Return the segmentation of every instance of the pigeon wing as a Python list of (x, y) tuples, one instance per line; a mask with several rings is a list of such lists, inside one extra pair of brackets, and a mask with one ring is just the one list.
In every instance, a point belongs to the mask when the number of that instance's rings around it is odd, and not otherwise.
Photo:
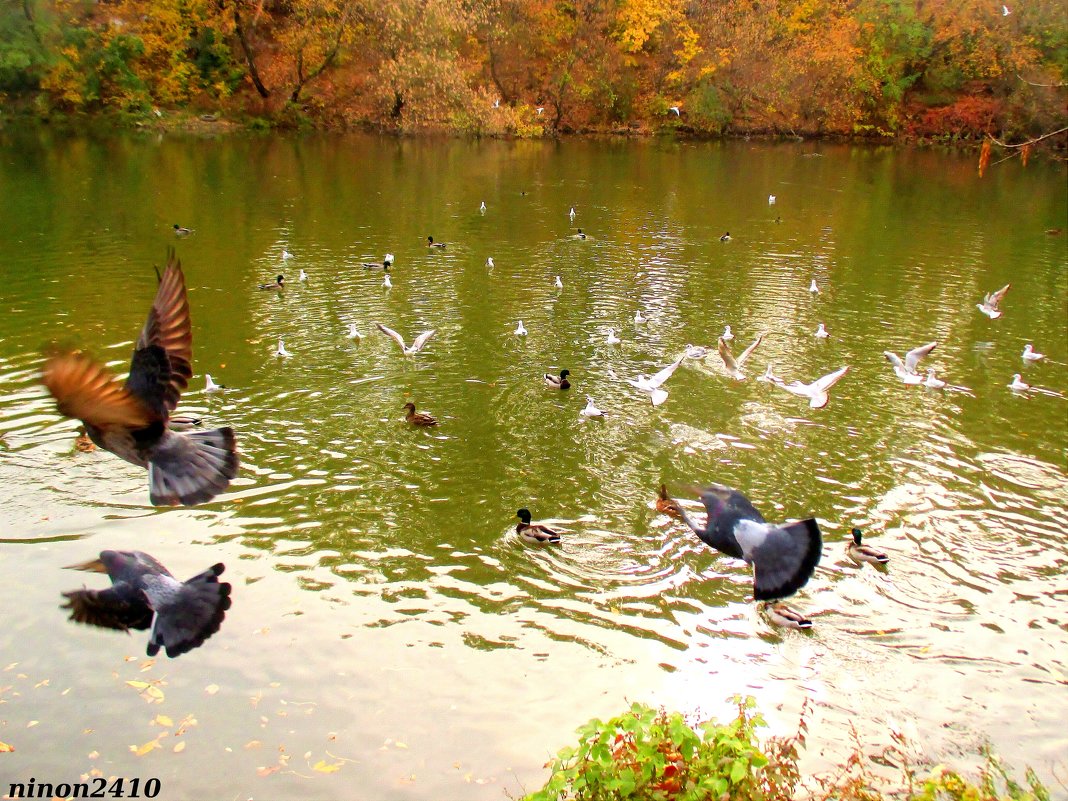
[(143, 428), (158, 418), (101, 364), (80, 353), (56, 355), (47, 361), (43, 371), (43, 382), (55, 399), (62, 414), (81, 420), (89, 425), (104, 430), (116, 428)]
[(136, 344), (126, 388), (162, 417), (174, 410), (191, 377), (192, 339), (189, 308), (184, 278), (180, 264), (172, 249), (168, 255), (168, 262), (162, 274), (153, 304)]
[(62, 593), (67, 602), (60, 608), (71, 610), (69, 619), (82, 623), (99, 627), (125, 631), (131, 629), (145, 630), (151, 625), (153, 612), (140, 590), (123, 582), (103, 590), (93, 590), (83, 589)]
[(157, 614), (153, 625), (147, 652), (149, 656), (154, 656), (162, 645), (169, 657), (176, 657), (198, 647), (219, 630), (226, 612), (231, 606), (231, 584), (218, 581), (218, 577), (225, 569), (223, 564), (219, 563), (185, 582), (175, 591), (161, 593), (155, 604)]
[(822, 550), (822, 537), (817, 522), (812, 518), (771, 530), (750, 555), (754, 568), (754, 598), (759, 601), (781, 598), (791, 595), (807, 583), (820, 559)]

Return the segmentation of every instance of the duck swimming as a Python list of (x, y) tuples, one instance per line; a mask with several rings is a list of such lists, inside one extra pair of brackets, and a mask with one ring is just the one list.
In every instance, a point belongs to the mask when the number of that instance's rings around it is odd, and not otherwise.
[(852, 540), (847, 544), (847, 554), (856, 564), (865, 563), (884, 565), (888, 563), (889, 559), (887, 555), (867, 545), (862, 544), (862, 531), (858, 528), (853, 528), (851, 532), (852, 536)]
[(655, 506), (658, 512), (662, 513), (679, 520), (683, 520), (683, 513), (678, 502), (668, 495), (665, 484), (661, 484)]
[(570, 374), (570, 370), (564, 369), (560, 371), (559, 376), (555, 376), (546, 372), (543, 377), (546, 385), (551, 388), (561, 390), (567, 390), (571, 386), (567, 378)]
[(284, 289), (285, 283), (284, 275), (279, 274), (274, 282), (270, 283), (261, 284), (257, 287), (261, 290), (279, 290)]
[(176, 236), (180, 238), (185, 238), (194, 233), (193, 229), (181, 226), (176, 223), (173, 225), (173, 229)]
[(428, 248), (435, 248), (442, 249), (446, 248), (446, 244), (442, 242), (435, 242), (432, 236), (427, 236), (427, 243)]
[(562, 540), (559, 532), (543, 524), (531, 522), (531, 513), (525, 508), (521, 508), (516, 512), (521, 521), (516, 527), (516, 531), (524, 540), (534, 543), (558, 543)]
[(416, 426), (429, 427), (438, 425), (437, 419), (431, 415), (425, 413), (417, 412), (414, 403), (408, 402), (403, 407), (406, 412), (405, 417), (406, 421)]
[(795, 610), (790, 608), (784, 603), (771, 603), (765, 602), (762, 609), (773, 624), (780, 627), (801, 630), (812, 628), (813, 623)]

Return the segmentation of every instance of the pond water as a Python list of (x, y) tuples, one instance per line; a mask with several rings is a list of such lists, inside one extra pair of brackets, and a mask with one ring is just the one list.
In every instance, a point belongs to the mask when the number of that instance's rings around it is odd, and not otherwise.
[[(804, 699), (811, 699), (809, 762), (822, 768), (847, 751), (851, 725), (874, 754), (901, 728), (931, 760), (967, 760), (984, 741), (1045, 777), (1068, 750), (1068, 531), (1068, 275), (1066, 208), (1064, 167), (1009, 161), (976, 178), (975, 155), (815, 144), (629, 142), (491, 143), (340, 137), (73, 137), (7, 131), (0, 137), (0, 269), (4, 300), (0, 332), (0, 739), (16, 749), (0, 756), (0, 780), (76, 781), (80, 775), (159, 777), (165, 798), (500, 798), (540, 787), (544, 763), (589, 717), (614, 715), (635, 699), (699, 714), (730, 714), (730, 695), (754, 694), (776, 731), (791, 731)], [(53, 342), (85, 348), (123, 372), (155, 290), (153, 269), (173, 243), (186, 269), (194, 332), (194, 376), (184, 410), (237, 429), (244, 466), (229, 493), (197, 509), (152, 509), (144, 472), (106, 453), (74, 450), (76, 422), (62, 418), (38, 380), (43, 350)], [(146, 638), (72, 624), (59, 608), (60, 593), (105, 577), (62, 570), (107, 548), (147, 550), (182, 579), (223, 560), (234, 601), (219, 634), (178, 660), (144, 657)], [(818, 572), (792, 603), (816, 622), (809, 634), (774, 629), (752, 606), (750, 570), (708, 548), (652, 507), (660, 482), (689, 503), (693, 487), (715, 481), (741, 488), (771, 521), (817, 516), (826, 540)], [(670, 397), (658, 408), (622, 380), (669, 364), (690, 342), (711, 346), (730, 323), (736, 350), (767, 330), (742, 382), (727, 378), (717, 357), (686, 362), (665, 385)], [(957, 388), (938, 391), (899, 383), (881, 353), (940, 342), (924, 363)], [(849, 364), (823, 410), (756, 379), (770, 361), (779, 376), (807, 381)], [(534, 547), (514, 534), (519, 506), (567, 529), (561, 547)], [(891, 558), (887, 571), (852, 565), (843, 545), (853, 524)], [(406, 335), (437, 328), (425, 351), (408, 360), (373, 324), (380, 321)], [(408, 427), (401, 408), (408, 399), (442, 421), (433, 431)], [(975, 309), (983, 294), (1011, 282), (999, 320)], [(391, 290), (359, 263), (395, 253)], [(570, 369), (571, 392), (546, 390), (542, 373)], [(607, 413), (602, 421), (579, 418), (587, 394)], [(282, 294), (255, 289), (281, 271), (290, 281)], [(1037, 389), (1021, 395), (1007, 389), (1015, 372)], [(1025, 365), (1020, 352), (1028, 341), (1047, 359)], [(230, 389), (204, 394), (205, 372)], [(609, 326), (623, 339), (617, 348), (603, 343)], [(176, 241), (175, 222), (196, 232)], [(292, 357), (273, 355), (280, 336)], [(449, 247), (429, 252), (428, 234)]]

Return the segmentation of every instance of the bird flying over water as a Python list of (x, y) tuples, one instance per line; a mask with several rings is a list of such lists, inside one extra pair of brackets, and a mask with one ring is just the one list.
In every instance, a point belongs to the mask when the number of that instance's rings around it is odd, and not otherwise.
[(436, 329), (425, 331), (416, 337), (411, 346), (407, 346), (402, 336), (398, 333), (380, 323), (376, 322), (375, 324), (378, 329), (393, 339), (401, 349), (405, 356), (411, 356), (421, 351), (429, 339), (436, 333)]
[(185, 582), (176, 581), (168, 570), (153, 557), (143, 552), (105, 550), (94, 560), (70, 567), (80, 570), (107, 573), (113, 586), (102, 590), (81, 589), (62, 593), (67, 600), (62, 608), (70, 610), (70, 619), (80, 623), (123, 631), (151, 629), (147, 651), (148, 656), (155, 656), (162, 646), (168, 657), (177, 657), (201, 645), (218, 631), (231, 603), (231, 584), (217, 581), (225, 568), (221, 562)]
[(766, 380), (793, 394), (808, 398), (810, 407), (816, 409), (825, 407), (829, 401), (829, 391), (849, 370), (849, 366), (844, 366), (824, 376), (809, 384), (804, 384), (796, 380), (788, 384), (779, 379), (775, 378), (773, 374), (765, 374)]
[(722, 337), (718, 342), (718, 351), (730, 375), (737, 380), (744, 380), (745, 376), (741, 368), (760, 344), (767, 333), (763, 331), (739, 356), (734, 357), (728, 344)]
[(977, 308), (991, 319), (998, 319), (1003, 313), (998, 306), (1010, 288), (1012, 284), (1007, 284), (997, 291), (986, 294), (982, 303), (976, 304)]
[(790, 596), (807, 583), (820, 560), (822, 548), (822, 536), (816, 520), (812, 518), (780, 526), (769, 525), (743, 494), (726, 486), (711, 485), (700, 493), (707, 512), (705, 527), (695, 524), (683, 507), (679, 507), (682, 518), (704, 543), (727, 555), (745, 560), (754, 567), (754, 598), (760, 602)]
[(923, 378), (915, 371), (920, 360), (926, 356), (937, 346), (937, 342), (931, 342), (906, 352), (904, 362), (895, 353), (888, 351), (884, 351), (884, 356), (893, 366), (895, 374), (906, 384), (914, 385), (922, 383)]
[(149, 470), (150, 502), (155, 505), (193, 505), (208, 501), (227, 488), (239, 465), (234, 432), (228, 427), (185, 434), (172, 431), (167, 424), (191, 378), (192, 336), (184, 276), (179, 262), (171, 251), (148, 317), (136, 343), (127, 380), (121, 384), (103, 365), (76, 351), (52, 355), (44, 365), (42, 381), (56, 400), (60, 413), (81, 421), (93, 443), (129, 462)]
[(659, 406), (667, 399), (668, 393), (660, 388), (672, 375), (685, 358), (684, 354), (672, 363), (651, 376), (641, 374), (635, 379), (625, 379), (627, 383), (639, 390), (648, 393), (653, 406)]

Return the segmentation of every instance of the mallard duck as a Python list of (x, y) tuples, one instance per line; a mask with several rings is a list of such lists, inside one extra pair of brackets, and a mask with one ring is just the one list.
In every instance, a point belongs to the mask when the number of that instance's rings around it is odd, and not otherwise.
[(576, 238), (583, 240), (587, 239), (587, 235), (583, 231), (581, 228), (577, 229)]
[(683, 520), (683, 514), (679, 503), (668, 495), (665, 484), (661, 484), (658, 497), (655, 504), (657, 511), (679, 520)]
[(763, 609), (770, 622), (781, 627), (801, 630), (812, 628), (813, 623), (795, 610), (791, 609), (784, 603), (774, 603), (764, 602)]
[(274, 282), (270, 283), (261, 284), (257, 287), (261, 290), (279, 290), (284, 289), (285, 280), (283, 275), (279, 274)]
[(814, 335), (817, 338), (824, 339), (829, 338), (830, 334), (826, 331), (824, 323), (818, 323), (818, 328)]
[(276, 356), (281, 357), (290, 357), (292, 354), (285, 348), (283, 338), (279, 338), (277, 347), (275, 353)]
[(188, 228), (180, 226), (179, 224), (175, 223), (173, 227), (174, 232), (177, 237), (182, 238), (186, 237), (194, 233), (193, 229)]
[(210, 374), (205, 374), (205, 392), (210, 393), (217, 392), (227, 388), (225, 385), (217, 384), (213, 379)]
[(977, 308), (991, 319), (996, 319), (1003, 315), (999, 307), (1001, 301), (1012, 285), (1007, 283), (1004, 287), (994, 292), (986, 294), (982, 303), (976, 303)]
[(64, 415), (79, 419), (94, 444), (148, 471), (150, 502), (155, 505), (192, 505), (207, 502), (225, 489), (237, 472), (239, 463), (233, 429), (228, 427), (185, 434), (173, 432), (167, 425), (192, 374), (191, 324), (185, 282), (180, 263), (171, 250), (147, 320), (137, 340), (126, 383), (119, 383), (103, 365), (78, 352), (62, 353), (48, 358), (41, 378)]
[(623, 379), (629, 384), (639, 390), (648, 394), (653, 406), (659, 406), (667, 399), (668, 395), (667, 391), (660, 388), (671, 376), (681, 364), (685, 358), (684, 354), (667, 366), (651, 376), (640, 374), (634, 379)]
[(361, 262), (362, 268), (370, 270), (383, 270), (388, 271), (392, 263), (392, 254), (387, 254), (388, 260), (385, 259), (381, 262)]
[(168, 421), (168, 426), (172, 431), (179, 432), (189, 431), (200, 428), (202, 424), (201, 418), (189, 415), (172, 415)]
[(722, 485), (713, 485), (702, 491), (701, 498), (707, 513), (705, 526), (701, 527), (694, 523), (684, 509), (680, 507), (683, 520), (704, 543), (727, 555), (745, 560), (754, 567), (754, 598), (758, 601), (774, 600), (790, 596), (807, 583), (820, 560), (822, 549), (822, 537), (816, 520), (812, 518), (779, 526), (768, 524), (752, 504), (742, 493)]
[(947, 387), (947, 382), (937, 378), (935, 368), (928, 368), (927, 376), (923, 383), (925, 387), (933, 389), (941, 389)]
[(376, 322), (375, 324), (377, 328), (395, 341), (401, 349), (404, 356), (412, 356), (421, 351), (429, 339), (436, 333), (436, 329), (431, 329), (422, 333), (416, 337), (411, 346), (407, 346), (402, 336), (398, 333), (380, 323)]
[(151, 629), (147, 651), (148, 656), (155, 656), (162, 646), (168, 657), (176, 657), (198, 647), (219, 630), (231, 603), (231, 584), (217, 581), (226, 568), (221, 562), (184, 582), (178, 582), (167, 569), (154, 558), (144, 552), (104, 550), (97, 559), (68, 568), (108, 574), (112, 586), (103, 590), (82, 589), (61, 593), (67, 602), (60, 608), (71, 610), (69, 619), (81, 623), (123, 631)]
[(793, 394), (808, 398), (810, 407), (816, 409), (825, 407), (829, 401), (829, 391), (849, 370), (849, 366), (844, 366), (833, 372), (825, 375), (810, 384), (804, 384), (795, 380), (789, 384), (775, 379), (774, 375), (770, 373), (770, 364), (769, 373), (765, 374), (764, 379)]
[(1031, 389), (1030, 385), (1022, 381), (1022, 377), (1021, 374), (1014, 374), (1012, 382), (1007, 386), (1015, 392), (1025, 392)]
[(80, 452), (89, 453), (96, 450), (96, 446), (92, 441), (83, 425), (78, 428), (78, 435), (75, 440), (75, 449)]
[(402, 407), (406, 410), (405, 418), (407, 422), (417, 426), (429, 427), (438, 425), (437, 419), (431, 415), (425, 413), (417, 412), (414, 403), (408, 402)]
[(887, 555), (867, 545), (862, 544), (862, 532), (858, 527), (851, 530), (852, 539), (847, 545), (847, 554), (855, 563), (859, 564), (865, 562), (872, 564), (886, 565), (890, 560)]
[(923, 379), (916, 371), (916, 367), (921, 359), (929, 354), (937, 346), (938, 342), (934, 341), (913, 349), (907, 352), (903, 362), (894, 352), (884, 351), (884, 357), (892, 364), (894, 371), (898, 378), (906, 384), (915, 385), (922, 383)]
[(621, 344), (621, 340), (615, 333), (615, 328), (609, 328), (606, 336), (605, 343), (608, 345), (616, 345)]
[(527, 336), (528, 333), (526, 328), (524, 326), (522, 320), (519, 320), (517, 327), (514, 332), (514, 335), (522, 337)]
[(728, 231), (725, 234), (720, 237), (720, 241), (723, 242), (727, 242), (731, 241), (732, 238)]
[(435, 242), (432, 236), (427, 236), (427, 243), (428, 248), (435, 248), (442, 249), (446, 248), (446, 244), (442, 242)]
[(720, 338), (718, 342), (718, 352), (729, 374), (737, 380), (745, 380), (745, 374), (741, 368), (766, 336), (766, 332), (762, 332), (739, 356), (735, 357), (726, 341)]
[(516, 512), (521, 521), (516, 527), (516, 531), (524, 540), (534, 543), (558, 543), (562, 540), (559, 532), (541, 523), (531, 523), (531, 513), (525, 508), (521, 508)]
[(1032, 344), (1027, 343), (1024, 348), (1022, 355), (1022, 358), (1026, 361), (1037, 361), (1045, 358), (1045, 354), (1039, 353), (1034, 351)]
[(570, 374), (570, 370), (564, 369), (560, 371), (559, 376), (555, 376), (551, 374), (547, 373), (543, 376), (545, 384), (552, 389), (565, 390), (569, 389), (571, 385), (567, 379)]
[(580, 412), (580, 416), (587, 418), (604, 418), (604, 412), (596, 407), (591, 397), (587, 396), (587, 404)]

